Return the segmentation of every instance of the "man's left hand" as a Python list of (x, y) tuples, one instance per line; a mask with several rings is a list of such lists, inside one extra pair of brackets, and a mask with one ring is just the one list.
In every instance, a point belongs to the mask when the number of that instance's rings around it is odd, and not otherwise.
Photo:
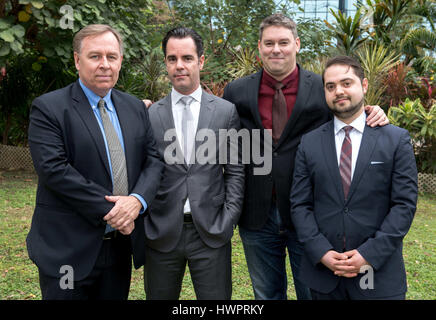
[(132, 225), (135, 219), (137, 218), (142, 207), (142, 205), (136, 197), (132, 196), (104, 196), (107, 201), (115, 203), (115, 205), (104, 218), (110, 226), (118, 230), (125, 229)]
[(333, 273), (338, 276), (351, 277), (355, 277), (360, 271), (362, 266), (366, 265), (370, 265), (356, 249), (349, 251), (343, 253), (349, 257), (345, 260), (341, 260), (341, 265), (337, 266), (337, 270)]
[(379, 126), (383, 126), (389, 124), (389, 120), (381, 107), (377, 105), (373, 106), (368, 105), (364, 107), (367, 114), (367, 120), (366, 118), (367, 125), (372, 127)]
[(135, 223), (134, 222), (130, 223), (126, 228), (123, 228), (119, 229), (120, 233), (124, 235), (130, 235), (133, 231), (135, 227)]

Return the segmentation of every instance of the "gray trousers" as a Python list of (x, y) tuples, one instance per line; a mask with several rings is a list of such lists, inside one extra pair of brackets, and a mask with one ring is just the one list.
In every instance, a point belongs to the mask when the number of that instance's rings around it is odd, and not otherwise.
[(146, 246), (146, 262), (144, 268), (144, 284), (147, 300), (175, 300), (179, 299), (181, 288), (186, 266), (188, 264), (189, 269), (196, 296), (198, 300), (227, 300), (231, 299), (232, 290), (231, 267), (231, 241), (219, 248), (213, 248), (206, 246), (200, 237), (193, 223), (185, 223), (183, 227), (182, 235), (175, 249), (167, 253), (161, 252)]

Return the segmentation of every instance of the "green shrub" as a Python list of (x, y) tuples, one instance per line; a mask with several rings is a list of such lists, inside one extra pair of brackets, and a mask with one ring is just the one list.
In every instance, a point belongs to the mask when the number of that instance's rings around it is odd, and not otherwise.
[(419, 98), (413, 101), (406, 99), (405, 102), (397, 107), (391, 107), (388, 112), (388, 117), (391, 123), (408, 130), (411, 136), (416, 158), (418, 169), (418, 171), (425, 173), (436, 173), (436, 104), (433, 104), (429, 109), (424, 108)]

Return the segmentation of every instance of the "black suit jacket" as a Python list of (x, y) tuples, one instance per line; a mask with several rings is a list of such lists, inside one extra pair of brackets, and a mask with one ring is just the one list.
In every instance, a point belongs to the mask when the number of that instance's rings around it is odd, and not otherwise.
[[(323, 86), (321, 76), (299, 68), (299, 81), (297, 98), (291, 115), (279, 141), (272, 146), (272, 169), (269, 175), (255, 175), (253, 170), (256, 166), (252, 159), (246, 167), (246, 184), (243, 211), (238, 225), (253, 230), (259, 230), (266, 222), (269, 214), (272, 201), (273, 187), (275, 187), (277, 206), (284, 225), (289, 228), (293, 228), (290, 216), (290, 206), (289, 195), (292, 182), (292, 176), (296, 151), (302, 135), (320, 126), (331, 118), (330, 112), (325, 101)], [(242, 128), (247, 128), (250, 132), (254, 129), (264, 129), (261, 121), (258, 104), (259, 88), (263, 70), (255, 74), (233, 81), (226, 86), (223, 98), (235, 104), (240, 118)], [(261, 147), (264, 143), (261, 134)]]
[[(69, 265), (74, 268), (74, 281), (81, 280), (88, 275), (94, 265), (101, 246), (106, 224), (102, 218), (112, 209), (113, 205), (104, 199), (104, 195), (111, 195), (112, 186), (111, 177), (103, 136), (91, 107), (78, 81), (66, 87), (46, 94), (35, 99), (32, 104), (29, 129), (29, 145), (35, 168), (39, 178), (36, 199), (36, 203), (30, 231), (27, 238), (28, 255), (47, 276), (60, 277), (59, 270), (62, 265)], [(124, 139), (129, 188), (129, 193), (138, 193), (150, 206), (159, 185), (163, 164), (157, 151), (149, 120), (148, 112), (140, 100), (113, 88), (111, 97), (117, 112)], [(131, 236), (135, 268), (144, 264), (144, 237), (143, 214), (135, 222), (135, 228)]]
[(402, 294), (406, 291), (406, 276), (402, 254), (402, 241), (409, 229), (416, 209), (417, 193), (417, 169), (408, 131), (391, 125), (373, 128), (366, 126), (364, 131), (347, 201), (345, 201), (338, 165), (334, 137), (333, 120), (303, 137), (297, 153), (291, 198), (292, 206), (292, 217), (299, 239), (304, 245), (306, 254), (302, 261), (302, 278), (310, 288), (323, 293), (328, 293), (335, 288), (340, 279), (319, 261), (329, 249), (344, 253), (344, 237), (345, 239), (345, 251), (356, 249), (374, 269), (374, 289), (360, 290), (360, 280), (362, 275), (353, 278), (352, 285), (364, 295), (371, 297), (385, 297)]

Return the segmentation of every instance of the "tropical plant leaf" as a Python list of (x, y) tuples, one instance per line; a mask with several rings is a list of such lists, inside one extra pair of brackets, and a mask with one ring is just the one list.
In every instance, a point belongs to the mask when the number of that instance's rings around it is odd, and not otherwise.
[(388, 49), (381, 44), (373, 43), (374, 44), (365, 45), (357, 51), (357, 55), (365, 72), (366, 77), (368, 80), (368, 90), (365, 97), (366, 103), (373, 105), (379, 104), (382, 96), (386, 88), (383, 81), (389, 70), (391, 70), (395, 65), (399, 63), (399, 59), (400, 55), (395, 52)]

